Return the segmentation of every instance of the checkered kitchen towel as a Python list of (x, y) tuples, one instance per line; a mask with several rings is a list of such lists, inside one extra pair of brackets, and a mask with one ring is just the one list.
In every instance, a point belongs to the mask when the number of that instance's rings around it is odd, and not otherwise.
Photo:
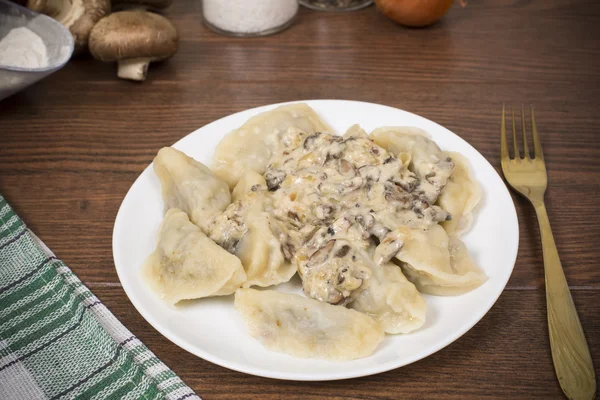
[(179, 378), (117, 320), (110, 312), (82, 283), (63, 262), (59, 260), (25, 225), (0, 194), (0, 399), (166, 399), (172, 400), (199, 399)]

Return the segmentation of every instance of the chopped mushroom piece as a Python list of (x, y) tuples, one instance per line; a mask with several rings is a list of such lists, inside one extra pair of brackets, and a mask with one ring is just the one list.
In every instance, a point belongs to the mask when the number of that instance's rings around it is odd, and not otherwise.
[(105, 16), (110, 13), (111, 7), (110, 0), (27, 0), (27, 7), (34, 11), (42, 13), (55, 19), (69, 29), (74, 38), (75, 46), (75, 54), (80, 53), (88, 47), (88, 39), (93, 28), (96, 23)]
[(135, 10), (117, 12), (105, 17), (96, 24), (90, 36), (89, 46), (93, 57), (99, 60), (107, 62), (118, 62), (118, 74), (119, 78), (141, 81), (146, 79), (147, 70), (150, 62), (163, 60), (171, 57), (176, 53), (178, 46), (178, 34), (176, 29), (169, 20), (160, 15), (144, 11)]
[(298, 271), (302, 279), (304, 292), (311, 298), (337, 305), (344, 305), (353, 300), (362, 289), (363, 282), (370, 277), (371, 271), (364, 261), (362, 257), (356, 257), (357, 249), (352, 248), (347, 240), (329, 240), (326, 244), (308, 257), (301, 253), (296, 259), (298, 263)]

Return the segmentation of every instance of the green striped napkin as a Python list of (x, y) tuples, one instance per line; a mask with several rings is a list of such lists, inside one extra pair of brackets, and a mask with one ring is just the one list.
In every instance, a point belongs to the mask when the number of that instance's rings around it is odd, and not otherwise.
[(164, 399), (177, 400), (201, 399), (111, 314), (109, 310), (91, 293), (63, 262), (58, 259), (25, 225), (0, 194), (0, 399)]

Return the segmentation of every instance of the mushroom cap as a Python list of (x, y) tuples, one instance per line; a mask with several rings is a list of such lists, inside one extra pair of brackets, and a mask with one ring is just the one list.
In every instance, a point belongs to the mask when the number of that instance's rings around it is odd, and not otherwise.
[(139, 5), (146, 6), (150, 9), (162, 10), (168, 8), (172, 4), (173, 0), (112, 0), (112, 4), (114, 9), (121, 9), (126, 6), (137, 6)]
[[(105, 16), (110, 13), (111, 7), (110, 0), (72, 0), (71, 12), (65, 15), (62, 12), (55, 18), (69, 28), (75, 40), (75, 53), (79, 53), (87, 48), (89, 40), (89, 36), (94, 26)], [(83, 13), (79, 14), (82, 11), (77, 11), (76, 6), (80, 1), (84, 9)]]
[(39, 13), (43, 12), (44, 9), (46, 5), (46, 0), (19, 0), (21, 1), (17, 1), (17, 3), (22, 5), (24, 4), (31, 10)]
[(79, 53), (87, 47), (89, 35), (93, 27), (99, 20), (110, 12), (111, 4), (110, 0), (26, 0), (28, 9), (50, 16), (68, 28), (73, 36), (75, 44), (75, 54)]
[(110, 62), (134, 58), (148, 58), (155, 61), (165, 59), (174, 55), (177, 51), (179, 37), (176, 29), (170, 21), (161, 15), (145, 11), (132, 10), (112, 13), (102, 19), (93, 27), (89, 40), (89, 46), (92, 56), (100, 61)]

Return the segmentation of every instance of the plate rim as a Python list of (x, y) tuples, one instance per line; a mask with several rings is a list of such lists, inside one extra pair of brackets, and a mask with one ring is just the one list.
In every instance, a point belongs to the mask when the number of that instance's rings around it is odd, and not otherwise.
[[(170, 332), (154, 319), (151, 313), (147, 313), (135, 297), (130, 295), (131, 288), (117, 264), (117, 251), (120, 245), (116, 239), (118, 231), (124, 217), (123, 206), (139, 181), (147, 170), (152, 168), (152, 162), (143, 169), (131, 185), (122, 200), (113, 225), (112, 238), (113, 263), (123, 290), (134, 307), (138, 312), (155, 330), (174, 344), (192, 354), (209, 362), (234, 371), (261, 377), (280, 380), (305, 381), (330, 381), (348, 379), (369, 376), (390, 371), (411, 364), (436, 353), (457, 340), (470, 330), (487, 315), (505, 290), (514, 270), (520, 243), (520, 231), (518, 217), (514, 201), (505, 183), (502, 187), (509, 199), (510, 211), (514, 219), (514, 225), (516, 244), (510, 266), (510, 272), (497, 295), (489, 299), (485, 311), (481, 315), (473, 316), (454, 335), (445, 337), (426, 351), (398, 362), (392, 361), (362, 370), (352, 371), (336, 371), (329, 373), (327, 377), (320, 377), (309, 374), (298, 375), (293, 372), (274, 372), (257, 367), (245, 367), (242, 363), (225, 361), (206, 352), (202, 349), (191, 345)], [(300, 103), (305, 103), (312, 107), (313, 103), (354, 103), (385, 108), (395, 111), (410, 114), (435, 125), (445, 131), (449, 132), (465, 145), (481, 156), (503, 183), (502, 177), (486, 157), (462, 137), (440, 124), (418, 114), (395, 107), (377, 103), (353, 100), (333, 99), (308, 99), (290, 101), (259, 106), (232, 113), (205, 124), (177, 140), (171, 146), (176, 148), (179, 143), (199, 130), (242, 113), (252, 112), (256, 113), (268, 110), (279, 106)]]

